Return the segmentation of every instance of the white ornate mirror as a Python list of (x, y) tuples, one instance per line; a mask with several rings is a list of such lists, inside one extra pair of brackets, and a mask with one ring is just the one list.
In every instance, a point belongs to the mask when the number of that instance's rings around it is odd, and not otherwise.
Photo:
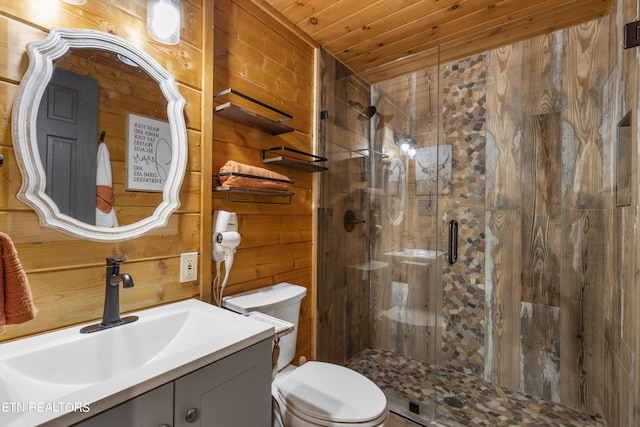
[(399, 158), (392, 158), (389, 163), (387, 175), (387, 187), (386, 191), (387, 197), (387, 217), (391, 224), (395, 226), (401, 224), (403, 219), (406, 203), (407, 180), (404, 166), (402, 162)]
[[(14, 105), (12, 119), (14, 147), (24, 181), (17, 197), (35, 210), (42, 224), (79, 238), (97, 241), (120, 241), (133, 238), (166, 224), (170, 215), (179, 207), (179, 192), (185, 172), (188, 148), (183, 110), (185, 102), (179, 93), (173, 77), (147, 54), (123, 40), (110, 34), (96, 31), (54, 28), (45, 39), (28, 44), (29, 66), (20, 84)], [(80, 88), (78, 97), (68, 96), (68, 103), (82, 113), (94, 100), (99, 106), (90, 131), (83, 130), (85, 137), (77, 139), (95, 150), (92, 155), (78, 154), (66, 155), (63, 165), (68, 163), (81, 164), (89, 158), (94, 166), (97, 162), (94, 158), (102, 133), (111, 152), (116, 154), (113, 185), (115, 206), (122, 214), (123, 218), (115, 228), (83, 220), (81, 215), (69, 214), (55, 202), (61, 200), (50, 189), (53, 181), (81, 182), (81, 174), (53, 168), (51, 158), (64, 157), (42, 153), (43, 141), (38, 141), (43, 127), (48, 127), (38, 118), (49, 117), (45, 100), (50, 99), (49, 82), (56, 75), (67, 72), (97, 81), (99, 95), (87, 95), (92, 92)], [(136, 164), (143, 160), (155, 167), (161, 180), (149, 187), (133, 184), (132, 169), (139, 168), (138, 175), (154, 175)], [(134, 130), (146, 127), (155, 130), (149, 140), (150, 154), (133, 153)], [(70, 112), (69, 116), (83, 128), (87, 126), (76, 118), (79, 113)], [(88, 173), (95, 176), (95, 168)], [(126, 100), (122, 94), (130, 94)], [(159, 148), (150, 148), (157, 143)], [(119, 95), (120, 101), (114, 101)]]

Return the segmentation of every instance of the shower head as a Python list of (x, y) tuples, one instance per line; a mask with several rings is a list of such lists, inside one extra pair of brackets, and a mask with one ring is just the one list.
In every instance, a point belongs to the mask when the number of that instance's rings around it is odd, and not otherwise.
[(358, 118), (361, 120), (368, 120), (372, 118), (376, 113), (377, 111), (375, 106), (369, 106), (360, 112), (360, 116)]
[(352, 107), (357, 107), (360, 109), (358, 119), (362, 121), (371, 119), (376, 113), (377, 110), (375, 106), (369, 106), (365, 107), (361, 104), (358, 102), (349, 100), (349, 105)]

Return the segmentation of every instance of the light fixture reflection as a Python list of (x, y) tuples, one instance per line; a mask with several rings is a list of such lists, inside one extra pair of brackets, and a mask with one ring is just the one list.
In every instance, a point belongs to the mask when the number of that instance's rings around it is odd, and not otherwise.
[(400, 146), (401, 154), (405, 156), (409, 156), (412, 160), (417, 152), (417, 145), (415, 141), (408, 135), (400, 135), (395, 138), (395, 143)]
[(166, 44), (177, 44), (180, 40), (181, 16), (181, 5), (180, 0), (148, 0), (147, 5), (147, 29), (148, 33), (153, 39)]
[(74, 5), (82, 5), (86, 4), (87, 0), (62, 0), (63, 2)]

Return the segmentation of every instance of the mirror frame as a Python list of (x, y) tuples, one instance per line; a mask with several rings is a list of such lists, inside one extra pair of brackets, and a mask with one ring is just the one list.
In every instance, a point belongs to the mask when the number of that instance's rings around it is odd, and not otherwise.
[(387, 195), (387, 217), (392, 225), (396, 226), (402, 223), (406, 207), (406, 203), (407, 181), (405, 167), (401, 159), (394, 156), (390, 161), (388, 168), (390, 172), (395, 165), (400, 169), (399, 176), (400, 205), (399, 214), (394, 218), (391, 213), (391, 207), (393, 203), (392, 196)]
[[(179, 92), (173, 76), (147, 54), (119, 37), (100, 31), (59, 28), (52, 28), (45, 39), (27, 44), (29, 66), (19, 85), (12, 112), (12, 130), (14, 148), (23, 179), (22, 185), (17, 197), (31, 207), (39, 216), (41, 225), (52, 228), (81, 239), (108, 242), (121, 241), (141, 236), (151, 230), (166, 225), (171, 214), (180, 206), (179, 193), (186, 168), (188, 149), (186, 128), (183, 112), (185, 101)], [(172, 160), (168, 176), (163, 190), (163, 201), (155, 210), (152, 216), (131, 224), (112, 228), (87, 224), (61, 212), (55, 202), (45, 193), (46, 177), (39, 152), (36, 131), (38, 108), (54, 69), (53, 62), (71, 49), (98, 49), (120, 54), (134, 61), (157, 82), (167, 101), (167, 113), (171, 131)]]

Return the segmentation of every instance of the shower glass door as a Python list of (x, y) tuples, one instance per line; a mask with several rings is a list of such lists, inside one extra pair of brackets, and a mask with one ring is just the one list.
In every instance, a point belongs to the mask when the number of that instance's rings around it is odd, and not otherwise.
[(380, 369), (380, 375), (374, 379), (386, 393), (393, 411), (424, 424), (435, 418), (434, 394), (435, 390), (433, 366), (437, 364), (442, 335), (441, 308), (442, 293), (441, 274), (446, 254), (442, 247), (439, 223), (439, 199), (451, 193), (451, 152), (441, 148), (439, 141), (439, 80), (438, 53), (435, 49), (431, 54), (433, 65), (427, 69), (374, 84), (372, 88), (372, 103), (378, 107), (377, 119), (374, 125), (372, 145), (382, 155), (370, 159), (371, 177), (374, 187), (380, 188), (380, 196), (372, 199), (372, 216), (376, 222), (377, 230), (370, 236), (371, 258), (385, 263), (387, 267), (379, 271), (371, 282), (372, 324), (372, 350)]
[(371, 85), (322, 49), (320, 55), (320, 118), (318, 154), (328, 158), (328, 170), (319, 174), (317, 207), (318, 229), (318, 306), (317, 359), (345, 365), (367, 376), (384, 391), (393, 411), (425, 425), (436, 416), (434, 370), (442, 348), (442, 271), (447, 259), (446, 236), (442, 235), (440, 201), (452, 193), (451, 175), (453, 156), (451, 149), (440, 145), (438, 50), (431, 52), (433, 67)]

